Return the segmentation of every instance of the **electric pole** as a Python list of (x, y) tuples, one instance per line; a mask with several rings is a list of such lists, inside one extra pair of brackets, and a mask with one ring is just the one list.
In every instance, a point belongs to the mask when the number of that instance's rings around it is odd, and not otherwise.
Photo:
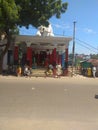
[(75, 62), (75, 31), (76, 27), (75, 29), (76, 21), (74, 21), (73, 24), (73, 41), (72, 54), (72, 77), (74, 73), (74, 71), (73, 73)]

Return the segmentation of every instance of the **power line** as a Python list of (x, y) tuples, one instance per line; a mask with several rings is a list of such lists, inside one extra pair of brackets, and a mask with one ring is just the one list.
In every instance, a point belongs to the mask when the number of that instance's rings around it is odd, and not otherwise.
[[(98, 51), (98, 48), (96, 48), (88, 43), (84, 41), (77, 38), (75, 38), (76, 44), (77, 44), (85, 48), (94, 52), (94, 53), (97, 53)], [(66, 35), (56, 34), (55, 35), (59, 36), (57, 35), (61, 36), (65, 36)], [(77, 43), (77, 41), (78, 41), (78, 42)], [(97, 52), (96, 52), (96, 51), (97, 51)]]
[(84, 44), (85, 44), (94, 49), (98, 51), (98, 49), (93, 46), (89, 44), (88, 43), (76, 38), (76, 40), (77, 40), (83, 43)]
[(78, 42), (75, 43), (83, 47), (96, 53), (97, 52), (88, 47)]

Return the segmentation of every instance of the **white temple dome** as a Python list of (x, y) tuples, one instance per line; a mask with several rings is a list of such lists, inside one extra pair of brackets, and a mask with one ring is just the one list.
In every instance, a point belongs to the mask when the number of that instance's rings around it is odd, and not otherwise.
[(36, 35), (41, 36), (54, 36), (53, 31), (51, 24), (49, 24), (48, 27), (46, 27), (42, 25), (38, 27), (38, 30)]

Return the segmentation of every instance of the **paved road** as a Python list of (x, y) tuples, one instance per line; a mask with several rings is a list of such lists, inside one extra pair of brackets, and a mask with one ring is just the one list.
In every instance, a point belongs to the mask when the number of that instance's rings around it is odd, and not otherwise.
[(0, 77), (0, 130), (98, 130), (98, 99), (95, 99), (95, 95), (97, 95), (98, 93), (98, 79), (88, 78), (75, 77), (71, 78), (59, 78), (61, 79), (55, 78), (28, 78), (22, 77), (24, 78), (10, 77)]

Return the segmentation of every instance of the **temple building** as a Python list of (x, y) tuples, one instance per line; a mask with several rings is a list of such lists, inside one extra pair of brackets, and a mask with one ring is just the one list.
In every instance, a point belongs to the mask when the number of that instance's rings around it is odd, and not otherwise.
[(35, 36), (21, 35), (14, 36), (14, 39), (12, 44), (11, 45), (9, 51), (8, 49), (7, 60), (7, 65), (19, 65), (24, 66), (25, 64), (29, 65), (33, 70), (33, 68), (35, 69), (43, 67), (43, 68), (47, 68), (50, 64), (54, 66), (59, 65), (64, 69), (67, 70), (68, 66), (68, 54), (69, 42), (73, 39), (70, 37), (58, 37), (54, 36), (53, 31), (51, 25), (49, 25), (49, 27), (40, 26), (36, 35)]

